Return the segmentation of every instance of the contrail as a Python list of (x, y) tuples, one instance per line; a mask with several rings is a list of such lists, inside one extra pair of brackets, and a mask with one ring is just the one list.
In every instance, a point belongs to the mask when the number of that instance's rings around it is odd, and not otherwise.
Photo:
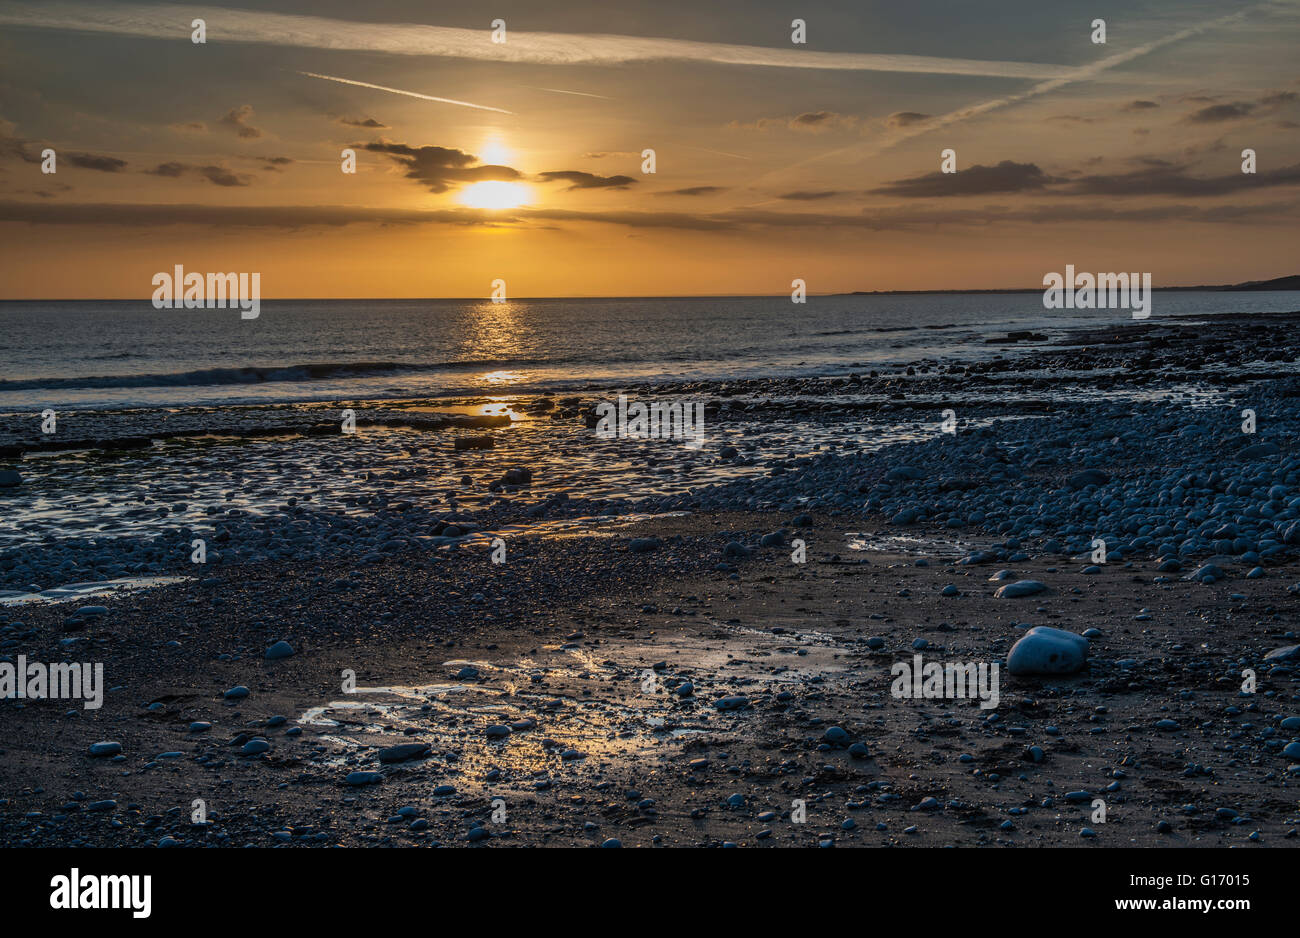
[(433, 96), (350, 79), (303, 71), (298, 74), (310, 77), (402, 95), (435, 102), (451, 104), (470, 108), (507, 114), (515, 113), (508, 110), (451, 99)]
[(582, 96), (607, 100), (615, 100), (608, 96), (589, 93), (542, 87), (538, 86), (528, 86), (540, 90), (555, 93), (570, 95)]
[(1213, 28), (1229, 25), (1240, 20), (1266, 4), (1259, 4), (1230, 15), (1195, 25), (1128, 50), (1073, 69), (1069, 75), (1041, 82), (1022, 92), (992, 99), (949, 112), (909, 128), (898, 131), (886, 139), (869, 144), (855, 144), (813, 156), (780, 170), (773, 171), (755, 180), (755, 184), (770, 176), (796, 169), (810, 163), (855, 151), (864, 157), (876, 155), (914, 137), (1005, 107), (1020, 103), (1077, 82), (1095, 78), (1114, 68), (1166, 46)]
[(829, 52), (639, 36), (509, 31), (506, 42), (489, 42), (487, 30), (408, 24), (367, 23), (315, 16), (168, 4), (88, 3), (83, 0), (47, 0), (31, 6), (0, 0), (0, 25), (116, 34), (188, 42), (192, 18), (205, 19), (208, 43), (248, 43), (338, 51), (353, 50), (415, 56), (456, 58), (553, 65), (606, 65), (640, 61), (692, 61), (728, 65), (786, 68), (929, 73), (1039, 80), (1064, 77), (1074, 70), (1066, 66), (1027, 62), (974, 60), (901, 54)]

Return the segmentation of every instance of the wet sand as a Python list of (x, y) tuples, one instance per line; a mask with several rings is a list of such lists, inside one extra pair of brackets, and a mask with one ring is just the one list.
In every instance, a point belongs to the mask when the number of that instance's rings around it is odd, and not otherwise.
[[(6, 844), (144, 846), (169, 838), (183, 845), (595, 845), (614, 838), (624, 845), (867, 846), (894, 845), (1293, 845), (1300, 819), (1300, 781), (1267, 743), (1284, 717), (1296, 716), (1295, 675), (1261, 663), (1296, 623), (1295, 566), (1275, 566), (1257, 581), (1232, 568), (1220, 583), (1155, 583), (1154, 562), (1112, 563), (1090, 576), (1073, 559), (1041, 557), (1013, 565), (1017, 576), (1046, 582), (1050, 592), (1022, 599), (994, 599), (993, 566), (949, 564), (939, 550), (899, 553), (887, 536), (820, 516), (795, 533), (785, 515), (720, 513), (656, 519), (596, 535), (511, 539), (505, 564), (492, 564), (487, 545), (446, 550), (428, 558), (393, 557), (355, 572), (347, 565), (262, 564), (203, 587), (194, 582), (102, 599), (109, 613), (83, 626), (73, 653), (59, 647), (67, 606), (22, 606), (28, 660), (102, 660), (109, 690), (102, 710), (84, 711), (76, 701), (5, 701), (0, 834)], [(999, 707), (983, 711), (975, 701), (897, 699), (888, 666), (912, 659), (917, 638), (929, 660), (991, 660), (1004, 655), (1021, 631), (1015, 623), (1101, 630), (1085, 672), (1055, 679), (1001, 676)], [(806, 540), (807, 563), (792, 563), (789, 546), (760, 548), (748, 559), (725, 558), (726, 544), (782, 528)], [(381, 764), (379, 750), (407, 743), (428, 744), (427, 756)], [(90, 757), (86, 747), (105, 739), (122, 743), (122, 761)], [(630, 537), (650, 533), (664, 539), (658, 551), (629, 553)], [(1242, 665), (1259, 669), (1259, 694), (1239, 694)], [(282, 639), (297, 653), (268, 663), (262, 653)], [(264, 736), (270, 751), (241, 756), (245, 741)], [(352, 772), (380, 772), (382, 781), (349, 786)], [(191, 824), (194, 799), (203, 800), (209, 824)], [(230, 703), (221, 694), (242, 683), (250, 696)], [(718, 710), (719, 699), (748, 697), (742, 709)], [(824, 742), (832, 725), (848, 734), (842, 746)], [(356, 692), (340, 689), (345, 668), (356, 672)], [(512, 724), (504, 738), (489, 738), (488, 727)], [(1105, 822), (1094, 820), (1098, 796), (1106, 802)], [(674, 693), (683, 680), (695, 685), (690, 698)]]

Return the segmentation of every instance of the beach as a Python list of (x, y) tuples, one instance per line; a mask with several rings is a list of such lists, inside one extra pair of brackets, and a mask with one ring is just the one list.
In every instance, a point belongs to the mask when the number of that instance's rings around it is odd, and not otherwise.
[[(0, 649), (8, 660), (102, 662), (107, 688), (98, 710), (65, 700), (5, 700), (0, 821), (7, 843), (42, 845), (676, 845), (1247, 846), (1291, 843), (1300, 824), (1300, 649), (1296, 623), (1300, 513), (1295, 312), (1114, 321), (1056, 336), (1009, 329), (979, 355), (923, 356), (828, 374), (588, 383), (530, 393), (71, 412), (52, 441), (31, 424), (5, 426), (4, 456), (22, 480), (0, 491), (15, 523), (0, 554)], [(619, 392), (638, 400), (702, 404), (705, 443), (596, 436), (595, 409)], [(935, 660), (1002, 664), (999, 700), (899, 697), (892, 667)], [(1011, 674), (1005, 664), (1011, 647), (1040, 625), (1088, 636), (1086, 665), (1067, 674)], [(74, 584), (156, 579), (159, 586), (82, 594)]]

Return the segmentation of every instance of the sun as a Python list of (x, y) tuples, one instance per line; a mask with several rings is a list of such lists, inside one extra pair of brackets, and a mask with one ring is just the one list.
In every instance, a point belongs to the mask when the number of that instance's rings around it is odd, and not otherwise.
[(484, 181), (469, 185), (459, 194), (459, 202), (470, 207), (486, 209), (508, 209), (531, 203), (531, 195), (529, 189), (522, 184), (499, 181)]

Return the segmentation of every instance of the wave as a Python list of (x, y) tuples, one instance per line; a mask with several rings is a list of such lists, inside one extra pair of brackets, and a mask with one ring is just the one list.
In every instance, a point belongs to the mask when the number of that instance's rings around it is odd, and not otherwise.
[(279, 382), (302, 382), (373, 377), (423, 372), (512, 368), (541, 364), (545, 362), (517, 359), (497, 359), (470, 361), (453, 361), (430, 364), (402, 362), (338, 362), (312, 363), (278, 366), (253, 366), (233, 368), (216, 368), (164, 373), (58, 377), (0, 380), (0, 392), (22, 390), (222, 386)]

